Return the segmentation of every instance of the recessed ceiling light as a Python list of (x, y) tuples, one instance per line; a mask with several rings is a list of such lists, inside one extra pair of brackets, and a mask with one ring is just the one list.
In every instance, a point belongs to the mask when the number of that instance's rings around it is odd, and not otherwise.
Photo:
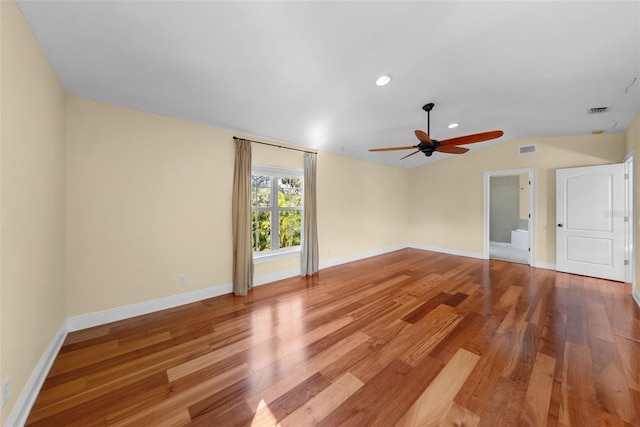
[(450, 129), (455, 128), (459, 126), (459, 123), (452, 123), (448, 125), (449, 130)]
[(376, 85), (379, 86), (384, 86), (388, 84), (391, 80), (391, 77), (388, 75), (382, 75), (384, 76), (380, 76), (376, 81)]

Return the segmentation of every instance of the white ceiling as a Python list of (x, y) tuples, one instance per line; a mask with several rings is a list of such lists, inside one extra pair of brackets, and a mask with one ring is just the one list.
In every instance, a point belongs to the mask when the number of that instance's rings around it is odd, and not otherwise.
[[(446, 1), (329, 2), (23, 1), (17, 2), (69, 94), (287, 142), (404, 168), (412, 168), (451, 156), (437, 152), (430, 159), (418, 154), (400, 162), (405, 152), (369, 153), (368, 148), (417, 144), (413, 129), (426, 129), (426, 113), (420, 108), (429, 101), (437, 104), (431, 114), (431, 137), (443, 139), (497, 129), (506, 132), (498, 142), (515, 138), (586, 134), (598, 128), (608, 132), (623, 132), (640, 109), (640, 1), (530, 1)], [(374, 81), (382, 74), (391, 74), (391, 84), (378, 88)], [(588, 115), (589, 107), (611, 106), (610, 113)], [(453, 120), (461, 124), (454, 130), (446, 127)], [(475, 150), (490, 143), (467, 146)], [(639, 79), (624, 93), (635, 77)]]

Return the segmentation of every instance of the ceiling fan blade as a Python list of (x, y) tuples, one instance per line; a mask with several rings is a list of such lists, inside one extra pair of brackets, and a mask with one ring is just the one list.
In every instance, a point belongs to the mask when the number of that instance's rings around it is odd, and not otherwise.
[(439, 141), (441, 146), (461, 145), (480, 142), (495, 139), (501, 137), (503, 133), (502, 129), (493, 131), (475, 134)]
[(463, 154), (470, 150), (467, 148), (455, 146), (441, 146), (436, 149), (436, 151), (451, 154)]
[(415, 130), (415, 134), (419, 141), (426, 143), (432, 146), (433, 146), (433, 143), (431, 139), (427, 133), (421, 130)]
[(415, 154), (416, 154), (422, 150), (418, 150), (405, 156), (400, 159), (401, 160), (411, 156)]
[(389, 151), (404, 150), (409, 149), (413, 149), (418, 147), (416, 146), (405, 146), (401, 147), (395, 147), (383, 148), (369, 149), (368, 151), (372, 152)]

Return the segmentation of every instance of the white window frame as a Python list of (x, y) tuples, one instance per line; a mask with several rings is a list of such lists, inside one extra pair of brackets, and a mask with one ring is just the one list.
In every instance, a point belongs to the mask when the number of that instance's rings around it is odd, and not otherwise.
[[(263, 165), (252, 165), (252, 175), (258, 175), (269, 176), (276, 179), (273, 185), (274, 180), (272, 178), (271, 207), (267, 209), (259, 209), (271, 212), (272, 222), (272, 248), (274, 239), (279, 239), (279, 230), (277, 227), (278, 233), (274, 232), (274, 222), (278, 228), (279, 226), (277, 219), (279, 209), (277, 205), (277, 200), (278, 192), (273, 190), (274, 186), (277, 190), (277, 178), (282, 177), (286, 178), (290, 177), (301, 178), (304, 182), (304, 173), (302, 169), (287, 168)], [(301, 250), (301, 246), (290, 247), (260, 252), (253, 252), (254, 263), (257, 264), (299, 256)], [(304, 184), (303, 182), (302, 205), (300, 209), (302, 213), (301, 236), (304, 229)], [(254, 211), (252, 205), (252, 212)]]

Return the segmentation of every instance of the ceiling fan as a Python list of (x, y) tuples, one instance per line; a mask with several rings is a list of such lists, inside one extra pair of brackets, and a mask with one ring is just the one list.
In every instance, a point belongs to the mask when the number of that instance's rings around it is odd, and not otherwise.
[(500, 137), (504, 134), (502, 130), (498, 130), (458, 137), (440, 141), (430, 138), (429, 134), (430, 128), (430, 111), (434, 108), (434, 103), (428, 103), (421, 108), (428, 113), (427, 133), (421, 130), (415, 130), (415, 134), (420, 143), (416, 145), (409, 146), (382, 148), (369, 149), (370, 152), (390, 151), (412, 149), (418, 149), (400, 159), (404, 159), (420, 152), (424, 153), (426, 156), (430, 156), (436, 151), (451, 154), (463, 154), (470, 150), (467, 148), (457, 146), (459, 145), (470, 144), (495, 139)]

